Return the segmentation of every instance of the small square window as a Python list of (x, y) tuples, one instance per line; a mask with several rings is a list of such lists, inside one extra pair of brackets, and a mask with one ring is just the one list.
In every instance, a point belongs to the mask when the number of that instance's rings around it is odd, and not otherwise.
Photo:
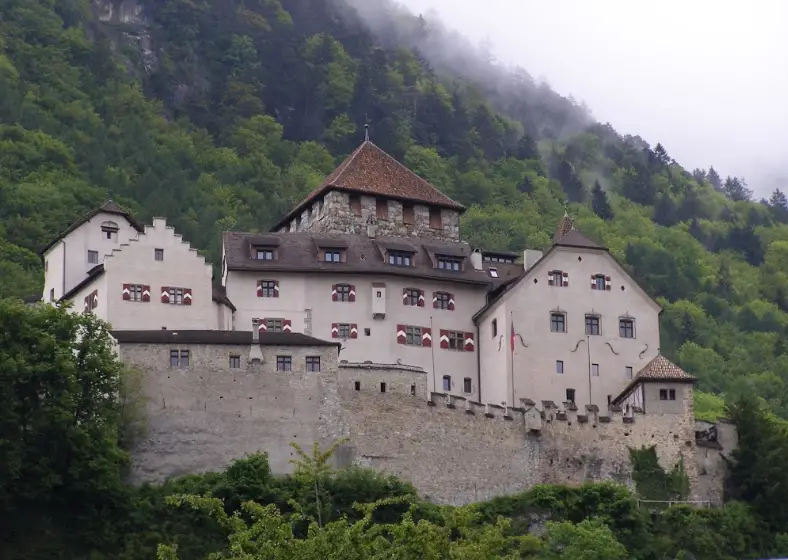
[(351, 286), (348, 284), (337, 284), (336, 287), (336, 301), (343, 302), (349, 302), (350, 298)]
[(320, 356), (306, 356), (306, 372), (320, 372)]
[(556, 363), (556, 373), (559, 374), (563, 374), (564, 372), (564, 362), (561, 360), (557, 360)]
[(494, 278), (499, 278), (499, 274), (497, 268), (491, 267), (488, 270), (491, 277)]
[(99, 264), (99, 260), (98, 251), (88, 250), (87, 253), (87, 260), (89, 264)]
[(564, 283), (564, 276), (562, 271), (557, 270), (549, 272), (549, 285), (556, 287), (562, 287)]
[(551, 313), (551, 332), (562, 333), (566, 333), (566, 315), (563, 313)]
[(129, 301), (142, 302), (143, 300), (143, 293), (144, 289), (143, 285), (135, 284), (129, 284)]
[(626, 379), (632, 379), (633, 377), (633, 368), (630, 366), (626, 366), (625, 369), (625, 373)]
[(284, 332), (283, 328), (284, 326), (284, 319), (265, 319), (266, 327), (266, 332)]
[(451, 377), (448, 375), (444, 375), (442, 379), (442, 386), (444, 391), (450, 391), (451, 389)]
[(276, 369), (278, 371), (283, 371), (287, 372), (292, 371), (292, 356), (277, 356)]
[(371, 329), (369, 328), (365, 328), (364, 331), (365, 336), (370, 336), (371, 334)]
[(337, 263), (341, 263), (341, 251), (337, 250), (325, 250), (324, 253), (324, 262)]
[(273, 250), (269, 249), (257, 249), (256, 254), (256, 260), (274, 260), (274, 254)]
[(416, 395), (416, 386), (415, 384), (411, 384), (411, 395), (414, 396)]
[(403, 304), (411, 306), (418, 306), (419, 300), (421, 296), (421, 290), (413, 288), (406, 288), (403, 298)]
[(376, 293), (376, 297), (378, 298), (382, 298), (382, 291), (377, 291)]
[(591, 375), (597, 378), (600, 374), (599, 369), (599, 364), (591, 364)]
[(472, 392), (472, 382), (471, 378), (470, 378), (465, 377), (463, 383), (463, 389), (464, 393), (469, 394)]
[(184, 368), (189, 366), (190, 356), (190, 351), (188, 350), (181, 350), (180, 355), (180, 367)]
[(438, 309), (447, 310), (450, 308), (450, 303), (452, 298), (451, 294), (444, 292), (437, 292), (435, 295), (435, 302), (434, 307)]
[(230, 355), (229, 358), (229, 367), (232, 369), (239, 369), (241, 366), (241, 360), (240, 356), (236, 355)]
[(162, 249), (156, 248), (158, 249), (154, 249), (154, 255), (155, 261), (163, 261), (164, 259), (164, 250)]
[(168, 290), (169, 297), (168, 298), (168, 303), (175, 305), (183, 305), (183, 288), (170, 287)]
[(660, 400), (668, 400), (668, 391), (665, 389), (660, 389), (659, 392), (659, 396)]
[(593, 286), (595, 290), (600, 290), (604, 291), (606, 288), (606, 276), (599, 274), (594, 276), (594, 281)]
[(585, 329), (586, 335), (600, 335), (600, 317), (590, 315), (586, 315), (585, 320)]
[(260, 280), (260, 291), (261, 297), (277, 297), (277, 281), (267, 280)]

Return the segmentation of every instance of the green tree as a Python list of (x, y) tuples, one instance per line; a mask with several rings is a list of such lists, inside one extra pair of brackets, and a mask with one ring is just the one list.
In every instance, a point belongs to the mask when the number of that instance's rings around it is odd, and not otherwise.
[(624, 546), (619, 543), (608, 527), (597, 519), (586, 519), (577, 524), (565, 521), (561, 522), (548, 522), (547, 527), (545, 550), (539, 557), (548, 560), (624, 560), (629, 557)]
[(597, 215), (604, 220), (611, 220), (614, 216), (612, 209), (608, 200), (606, 192), (602, 188), (598, 180), (594, 184), (592, 192), (592, 208)]

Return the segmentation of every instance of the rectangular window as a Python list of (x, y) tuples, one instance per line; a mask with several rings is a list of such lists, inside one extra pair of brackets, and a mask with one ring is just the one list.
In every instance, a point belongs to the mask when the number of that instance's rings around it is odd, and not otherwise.
[(493, 267), (489, 267), (488, 270), (489, 273), (492, 278), (499, 278), (499, 274), (497, 268)]
[(129, 287), (129, 300), (131, 301), (142, 302), (143, 285), (130, 284)]
[(284, 320), (282, 319), (265, 319), (266, 325), (266, 332), (283, 332)]
[(625, 369), (625, 375), (626, 379), (632, 379), (633, 377), (633, 368), (630, 366), (626, 366)]
[(51, 302), (55, 301), (55, 290), (53, 287), (50, 291), (49, 298)]
[(634, 320), (630, 319), (619, 319), (619, 327), (620, 337), (625, 338), (634, 338)]
[(378, 219), (388, 219), (388, 204), (387, 200), (383, 199), (376, 199), (376, 215)]
[(444, 391), (450, 391), (451, 389), (451, 377), (447, 375), (444, 375), (442, 379), (442, 386)]
[(403, 300), (403, 304), (411, 306), (417, 306), (420, 298), (421, 292), (419, 289), (407, 288), (404, 295)]
[(491, 325), (492, 338), (494, 339), (498, 336), (497, 319), (493, 319)]
[(179, 365), (179, 350), (175, 349), (177, 350), (171, 350), (170, 353), (170, 367), (178, 367)]
[(566, 400), (573, 403), (575, 402), (575, 390), (570, 388), (566, 390)]
[(421, 327), (408, 326), (406, 329), (406, 344), (416, 346), (422, 346), (422, 331)]
[(356, 195), (351, 195), (349, 198), (349, 202), (350, 208), (352, 212), (355, 216), (362, 216), (361, 205), (361, 201), (360, 196)]
[(403, 204), (403, 224), (413, 224), (415, 220), (414, 206), (410, 204)]
[(599, 375), (599, 364), (591, 364), (591, 375), (595, 377), (598, 377)]
[(675, 389), (670, 389), (669, 392), (669, 400), (673, 401), (676, 400), (676, 393)]
[(324, 262), (339, 263), (341, 262), (341, 258), (342, 252), (339, 250), (325, 250), (324, 253)]
[(600, 317), (591, 315), (586, 315), (585, 320), (585, 331), (586, 335), (600, 335)]
[(448, 257), (438, 257), (438, 268), (440, 269), (454, 271), (460, 271), (462, 259), (458, 258)]
[(464, 378), (463, 387), (464, 393), (468, 394), (472, 392), (472, 382), (471, 378)]
[(551, 271), (549, 275), (550, 284), (555, 287), (562, 287), (564, 279), (562, 271)]
[(436, 300), (435, 307), (438, 309), (448, 310), (450, 305), (451, 294), (443, 292), (439, 292), (435, 294)]
[(338, 334), (340, 338), (350, 338), (350, 331), (351, 329), (350, 324), (338, 324)]
[(351, 286), (347, 284), (337, 284), (336, 287), (337, 297), (337, 301), (344, 302), (350, 302), (350, 296)]
[(385, 382), (381, 382), (380, 385), (380, 391), (381, 393), (385, 393), (386, 391), (386, 384)]
[(164, 259), (164, 249), (160, 249), (156, 248), (158, 249), (154, 249), (154, 255), (155, 261), (163, 261)]
[(566, 333), (566, 315), (563, 313), (551, 313), (551, 332), (562, 333)]
[(399, 251), (388, 251), (388, 263), (393, 265), (402, 266), (411, 266), (412, 262), (412, 254), (407, 252)]
[(557, 360), (556, 363), (556, 373), (559, 374), (563, 374), (564, 372), (564, 362), (561, 360)]
[(659, 394), (660, 401), (661, 400), (668, 400), (668, 394), (666, 389), (660, 389)]
[(276, 297), (276, 293), (277, 281), (263, 280), (260, 282), (261, 296), (264, 297)]
[(458, 331), (447, 331), (448, 343), (449, 349), (459, 350), (464, 351), (464, 332)]
[(430, 208), (429, 213), (429, 222), (430, 228), (435, 229), (442, 229), (442, 223), (441, 210), (438, 208)]
[(268, 249), (258, 248), (256, 251), (256, 260), (265, 260), (269, 261), (274, 260), (274, 253), (272, 249)]
[(98, 252), (96, 251), (88, 250), (87, 253), (87, 260), (89, 264), (98, 264), (99, 262)]
[(604, 291), (606, 288), (605, 276), (603, 275), (596, 275), (594, 278), (594, 289), (596, 290), (600, 290)]
[(229, 358), (229, 368), (233, 369), (237, 369), (241, 367), (241, 359), (239, 355), (230, 355)]
[(170, 304), (179, 305), (183, 305), (183, 288), (169, 287), (168, 290), (169, 295), (168, 302)]
[(276, 371), (285, 371), (287, 372), (292, 371), (292, 356), (277, 356), (277, 360)]
[(320, 372), (320, 356), (306, 356), (306, 372)]
[(184, 368), (189, 366), (190, 356), (190, 351), (188, 350), (181, 350), (180, 353), (180, 367)]

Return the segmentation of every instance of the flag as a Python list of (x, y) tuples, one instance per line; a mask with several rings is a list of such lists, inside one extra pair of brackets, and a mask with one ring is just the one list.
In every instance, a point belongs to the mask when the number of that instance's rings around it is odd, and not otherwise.
[(510, 343), (511, 351), (513, 354), (515, 347), (515, 331), (514, 326), (512, 320), (511, 326)]

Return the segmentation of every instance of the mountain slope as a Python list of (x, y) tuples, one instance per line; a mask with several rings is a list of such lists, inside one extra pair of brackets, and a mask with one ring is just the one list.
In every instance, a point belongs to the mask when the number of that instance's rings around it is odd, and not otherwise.
[(567, 207), (587, 234), (607, 244), (649, 291), (663, 299), (663, 352), (699, 378), (701, 390), (732, 395), (747, 392), (763, 395), (780, 415), (788, 416), (788, 358), (784, 356), (788, 311), (788, 203), (780, 192), (767, 205), (750, 203), (746, 185), (735, 177), (724, 181), (711, 170), (686, 172), (660, 144), (652, 147), (638, 137), (621, 138), (610, 126), (593, 123), (584, 109), (520, 74), (497, 68), (438, 25), (398, 10), (385, 0), (364, 3), (368, 11), (360, 15), (344, 0), (257, 0), (238, 2), (199, 0), (41, 0), (0, 0), (0, 284), (0, 296), (22, 296), (40, 289), (42, 270), (36, 252), (83, 212), (111, 195), (143, 219), (165, 214), (182, 234), (218, 263), (221, 230), (264, 230), (314, 187), (361, 140), (364, 122), (371, 124), (372, 140), (453, 198), (470, 207), (463, 220), (463, 234), (473, 245), (514, 250), (547, 245), (555, 222)]

